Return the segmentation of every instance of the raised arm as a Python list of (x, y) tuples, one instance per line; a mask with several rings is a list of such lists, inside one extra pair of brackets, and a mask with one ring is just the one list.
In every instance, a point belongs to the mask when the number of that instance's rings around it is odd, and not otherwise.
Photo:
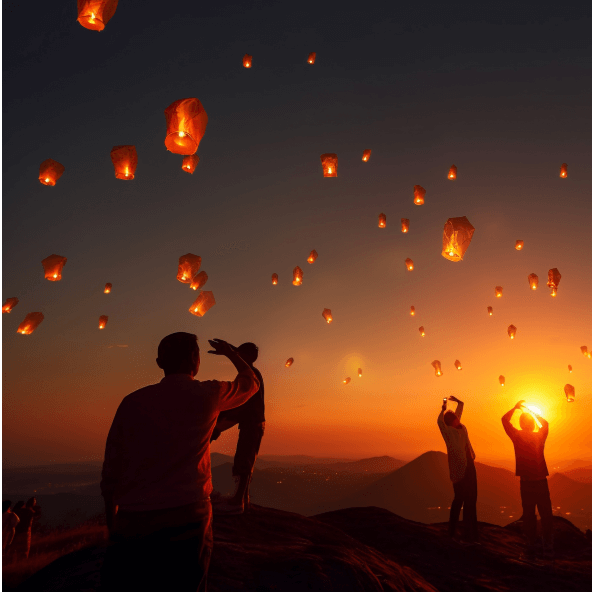
[(517, 431), (511, 423), (511, 419), (513, 414), (515, 410), (519, 410), (522, 406), (525, 400), (520, 400), (517, 404), (504, 415), (501, 420), (505, 431), (511, 439)]
[(543, 417), (538, 415), (532, 411), (530, 410), (529, 409), (529, 413), (533, 415), (533, 416), (541, 425), (541, 427), (539, 431), (541, 434), (542, 439), (546, 439), (548, 435), (549, 427), (549, 423)]
[(455, 413), (459, 420), (460, 421), (463, 412), (464, 406), (464, 402), (463, 402), (454, 396), (449, 396), (448, 399), (449, 401), (453, 401), (457, 403), (457, 407)]

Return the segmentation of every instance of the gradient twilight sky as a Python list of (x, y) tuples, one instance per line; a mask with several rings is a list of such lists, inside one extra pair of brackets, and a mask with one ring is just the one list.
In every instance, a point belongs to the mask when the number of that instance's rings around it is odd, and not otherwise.
[[(592, 362), (580, 354), (580, 345), (592, 346), (592, 20), (583, 3), (466, 3), (375, 3), (168, 2), (122, 0), (103, 33), (86, 30), (76, 22), (76, 3), (4, 3), (3, 212), (3, 298), (17, 296), (21, 302), (3, 318), (3, 460), (7, 465), (102, 458), (106, 436), (117, 406), (126, 394), (162, 378), (154, 360), (159, 339), (175, 331), (196, 332), (202, 346), (201, 379), (232, 379), (236, 373), (228, 361), (206, 354), (208, 338), (256, 342), (260, 347), (259, 366), (266, 382), (267, 430), (260, 453), (348, 456), (410, 456), (445, 447), (436, 425), (442, 397), (453, 393), (466, 402), (464, 419), (478, 458), (512, 459), (513, 451), (499, 418), (521, 398), (539, 406), (551, 424), (546, 460), (592, 456)], [(176, 99), (198, 96), (210, 118), (194, 176), (181, 172), (181, 157), (166, 151), (164, 109)], [(176, 280), (178, 257), (189, 252), (200, 255), (217, 303), (202, 319), (188, 314), (196, 293)], [(463, 262), (453, 263), (441, 257), (442, 228), (448, 217), (466, 216), (477, 230)], [(135, 144), (139, 156), (135, 180), (115, 180), (109, 150), (119, 144)], [(42, 186), (37, 179), (40, 163), (51, 157), (67, 168), (55, 187)], [(41, 260), (53, 253), (68, 257), (61, 282), (44, 281)], [(17, 335), (16, 328), (30, 311), (42, 311), (46, 319), (31, 336)], [(323, 179), (319, 154), (338, 153), (338, 179)], [(545, 285), (548, 269), (557, 267), (563, 275), (556, 299)], [(232, 452), (237, 432), (222, 437), (213, 450)], [(413, 205), (413, 185), (426, 187), (425, 206)], [(568, 405), (562, 389), (567, 382), (576, 386), (576, 402)], [(533, 271), (540, 277), (539, 291), (530, 292), (526, 277)], [(290, 284), (296, 264), (304, 270), (302, 287)], [(434, 377), (433, 359), (442, 361), (444, 376)], [(251, 70), (241, 67), (244, 53), (254, 56)], [(399, 231), (402, 216), (411, 220), (407, 236)], [(328, 326), (320, 315), (326, 306), (335, 320)], [(513, 343), (506, 334), (509, 323), (519, 328)], [(458, 166), (458, 180), (446, 179), (451, 164)], [(387, 229), (377, 227), (379, 212), (387, 213)], [(97, 330), (101, 314), (110, 316), (106, 330)], [(320, 254), (313, 266), (305, 261), (312, 248)], [(562, 162), (569, 164), (567, 180), (558, 178)], [(416, 263), (413, 273), (404, 269), (407, 256)], [(373, 149), (369, 163), (360, 160), (365, 148)], [(310, 51), (318, 52), (315, 65), (305, 63)], [(494, 286), (504, 286), (503, 298), (495, 299)], [(102, 294), (105, 282), (113, 282), (112, 294)], [(523, 251), (514, 250), (515, 239), (525, 240)], [(279, 286), (271, 286), (271, 273), (279, 273)]]

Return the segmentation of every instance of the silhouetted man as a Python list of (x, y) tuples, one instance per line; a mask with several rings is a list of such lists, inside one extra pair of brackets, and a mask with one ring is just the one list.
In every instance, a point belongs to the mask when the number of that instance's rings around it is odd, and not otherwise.
[(33, 520), (41, 513), (35, 497), (32, 497), (16, 511), (20, 520), (15, 529), (15, 533), (13, 545), (15, 555), (18, 560), (27, 560), (30, 552), (32, 528)]
[[(527, 541), (526, 558), (532, 558), (536, 556), (536, 533), (537, 521), (535, 511), (537, 507), (541, 520), (543, 535), (543, 555), (545, 559), (553, 560), (553, 516), (549, 490), (547, 480), (549, 474), (544, 456), (544, 448), (549, 429), (549, 424), (545, 419), (531, 411), (522, 411), (524, 400), (520, 400), (515, 407), (508, 411), (502, 418), (503, 427), (513, 443), (515, 452), (516, 464), (516, 475), (520, 477), (520, 491), (523, 510), (522, 520), (524, 533)], [(510, 422), (515, 410), (522, 410), (519, 422), (521, 430), (517, 430)], [(535, 432), (535, 417), (542, 426), (539, 431)]]
[(219, 514), (240, 514), (250, 506), (249, 489), (253, 471), (265, 429), (264, 383), (260, 371), (253, 366), (258, 357), (258, 347), (252, 343), (244, 343), (237, 348), (242, 359), (247, 362), (259, 380), (259, 390), (245, 403), (238, 407), (220, 414), (211, 440), (217, 439), (223, 431), (228, 429), (237, 424), (239, 428), (239, 436), (232, 471), (236, 486), (234, 495), (228, 499), (215, 503), (214, 513)]
[(2, 502), (2, 509), (3, 513), (2, 518), (2, 538), (3, 536), (2, 549), (4, 550), (11, 545), (15, 534), (15, 529), (20, 520), (18, 516), (12, 512), (10, 508), (12, 503), (9, 499)]
[(451, 537), (455, 537), (457, 524), (460, 516), (461, 507), (463, 510), (463, 521), (464, 539), (469, 543), (476, 543), (478, 538), (477, 513), (476, 509), (477, 495), (477, 479), (474, 461), (475, 455), (470, 442), (467, 429), (460, 421), (464, 407), (464, 403), (451, 395), (447, 400), (457, 402), (456, 413), (451, 410), (446, 411), (446, 403), (443, 404), (437, 422), (447, 447), (450, 478), (453, 484), (454, 498), (450, 508), (449, 533)]
[(166, 373), (160, 383), (142, 388), (124, 398), (117, 411), (107, 439), (101, 486), (105, 502), (110, 541), (102, 571), (102, 591), (205, 591), (213, 539), (212, 534), (210, 439), (219, 412), (244, 404), (259, 388), (258, 379), (233, 346), (222, 340), (210, 340), (212, 354), (227, 356), (239, 371), (234, 381), (196, 381), (200, 360), (197, 336), (179, 331), (166, 337), (159, 343), (157, 365)]

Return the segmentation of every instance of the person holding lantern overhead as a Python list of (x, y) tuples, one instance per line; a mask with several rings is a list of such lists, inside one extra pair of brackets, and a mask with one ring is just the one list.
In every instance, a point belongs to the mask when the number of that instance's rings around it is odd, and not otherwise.
[(248, 364), (259, 380), (259, 389), (247, 402), (236, 408), (220, 413), (211, 440), (216, 440), (222, 432), (238, 424), (239, 434), (232, 471), (235, 482), (235, 493), (229, 498), (214, 503), (214, 514), (241, 514), (248, 509), (250, 504), (249, 489), (255, 462), (257, 458), (265, 429), (264, 385), (262, 376), (259, 370), (253, 366), (258, 357), (258, 347), (253, 343), (245, 343), (236, 348), (242, 359)]
[[(517, 404), (502, 417), (502, 423), (505, 431), (512, 441), (514, 446), (516, 462), (516, 475), (520, 477), (520, 491), (523, 510), (522, 520), (524, 533), (527, 541), (527, 547), (524, 555), (525, 559), (533, 559), (536, 555), (536, 539), (537, 521), (535, 511), (537, 507), (541, 520), (543, 535), (543, 559), (552, 560), (554, 555), (553, 530), (553, 516), (549, 490), (547, 480), (549, 474), (544, 456), (544, 448), (550, 426), (546, 420), (531, 410), (524, 410), (524, 400), (520, 400)], [(516, 410), (522, 411), (519, 421), (521, 430), (516, 429), (511, 423), (511, 418)], [(535, 433), (535, 419), (540, 423), (540, 429)]]
[[(465, 404), (452, 395), (444, 400), (437, 422), (445, 442), (447, 448), (450, 477), (453, 484), (454, 498), (450, 508), (449, 529), (449, 536), (455, 538), (456, 528), (460, 515), (461, 508), (464, 508), (463, 513), (464, 540), (471, 545), (477, 543), (478, 535), (476, 503), (477, 499), (477, 479), (474, 461), (475, 455), (470, 442), (467, 429), (460, 421)], [(457, 403), (456, 412), (446, 409), (448, 399)]]

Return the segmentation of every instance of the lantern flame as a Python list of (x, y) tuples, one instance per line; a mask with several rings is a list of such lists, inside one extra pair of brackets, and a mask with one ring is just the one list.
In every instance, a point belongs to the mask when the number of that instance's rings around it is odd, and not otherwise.
[(439, 360), (435, 360), (431, 363), (435, 370), (435, 375), (438, 376), (442, 376), (443, 373), (441, 369), (441, 364)]
[(344, 384), (348, 384), (351, 380), (351, 378), (350, 377), (346, 377), (343, 381)]
[(302, 284), (303, 273), (302, 269), (298, 266), (296, 266), (293, 271), (293, 285), (298, 286)]
[(272, 276), (272, 285), (277, 285), (278, 283), (279, 278), (277, 273), (273, 273)]
[(529, 287), (530, 285), (531, 290), (536, 290), (538, 286), (538, 281), (539, 281), (538, 277), (535, 273), (531, 273), (528, 277)]
[(505, 385), (505, 377), (501, 375), (499, 377), (499, 381), (502, 387)]
[(289, 358), (286, 362), (285, 365), (286, 367), (290, 367), (293, 364), (294, 360), (293, 358)]
[(358, 370), (358, 377), (362, 377), (362, 370), (360, 367)]
[(460, 371), (462, 368), (461, 364), (459, 360), (456, 360), (454, 364), (455, 364), (456, 369)]
[(318, 253), (313, 249), (309, 255), (308, 259), (307, 257), (307, 262), (311, 264), (314, 263), (318, 256)]
[(324, 177), (337, 177), (338, 161), (337, 154), (333, 153), (325, 153), (320, 156), (321, 164), (323, 169), (323, 173)]
[(568, 176), (567, 173), (567, 164), (565, 163), (561, 164), (560, 175), (561, 178), (565, 178)]
[(422, 325), (419, 329), (420, 335), (422, 337), (426, 336), (425, 335), (425, 331), (423, 326)]
[(381, 228), (385, 228), (386, 226), (386, 216), (384, 213), (380, 213), (378, 217), (378, 227)]
[(448, 179), (451, 180), (455, 180), (457, 176), (457, 169), (456, 165), (453, 164), (450, 168), (448, 174)]
[(414, 203), (417, 205), (422, 205), (424, 204), (426, 191), (423, 187), (419, 185), (415, 185), (414, 188)]
[(108, 316), (104, 315), (101, 315), (99, 319), (99, 329), (104, 329), (108, 321)]
[(512, 338), (512, 341), (515, 337), (517, 329), (514, 325), (510, 325), (508, 328), (508, 334), (511, 340)]
[(325, 308), (322, 313), (322, 315), (328, 324), (330, 324), (333, 320), (332, 316), (331, 311), (330, 309)]
[(363, 151), (363, 152), (362, 160), (367, 163), (371, 155), (371, 150), (369, 149), (367, 149)]
[(489, 316), (492, 316), (493, 314), (493, 308), (490, 306), (488, 306), (487, 309)]
[(495, 289), (497, 299), (502, 297), (503, 288), (500, 286), (496, 286)]
[(524, 245), (524, 241), (522, 240), (516, 240), (515, 247), (516, 250), (522, 250)]
[(410, 311), (410, 315), (413, 316), (415, 315), (415, 307), (413, 306), (411, 306)]
[(414, 268), (414, 266), (413, 261), (409, 258), (408, 257), (405, 261), (406, 267), (408, 271), (412, 271)]
[(110, 293), (112, 288), (112, 284), (111, 283), (107, 283), (105, 286), (104, 291), (105, 294), (109, 294)]
[(408, 219), (402, 218), (401, 221), (401, 229), (402, 233), (407, 233), (409, 230), (410, 220)]

